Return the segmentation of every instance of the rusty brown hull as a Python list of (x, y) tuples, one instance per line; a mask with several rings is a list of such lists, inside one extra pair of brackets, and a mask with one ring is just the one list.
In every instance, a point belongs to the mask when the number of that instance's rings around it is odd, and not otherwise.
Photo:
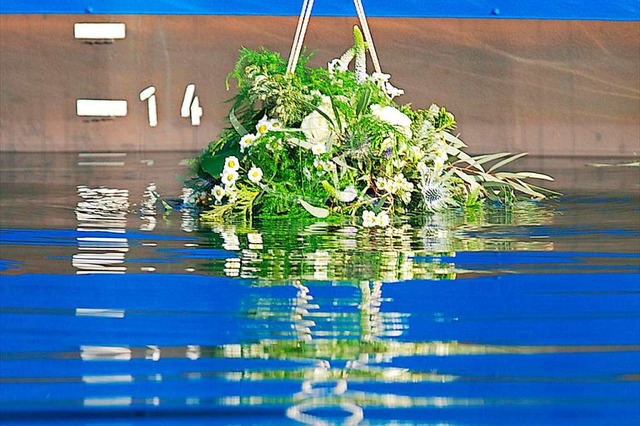
[[(225, 90), (225, 75), (232, 69), (240, 47), (265, 47), (288, 55), (297, 18), (287, 17), (0, 15), (0, 150), (5, 151), (133, 151), (192, 150), (202, 148), (224, 127), (230, 93)], [(427, 107), (433, 102), (444, 105), (456, 115), (462, 136), (473, 152), (526, 151), (536, 155), (611, 156), (633, 155), (640, 151), (640, 22), (497, 20), (428, 19), (400, 19), (378, 18), (370, 23), (383, 70), (392, 75), (392, 82), (406, 91), (400, 102), (410, 102), (417, 107)], [(316, 52), (312, 64), (322, 66), (349, 47), (355, 18), (312, 18), (305, 45)], [(112, 43), (91, 44), (73, 39), (74, 22), (125, 22), (128, 36)], [(82, 98), (127, 100), (127, 116), (95, 121), (76, 116), (76, 100)], [(193, 82), (204, 113), (199, 127), (179, 115), (185, 87)], [(147, 103), (139, 100), (139, 92), (152, 84), (157, 89), (158, 127), (149, 126)]]

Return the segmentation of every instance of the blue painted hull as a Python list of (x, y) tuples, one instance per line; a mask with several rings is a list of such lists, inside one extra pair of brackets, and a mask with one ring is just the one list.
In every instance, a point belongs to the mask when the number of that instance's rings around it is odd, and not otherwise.
[[(636, 0), (598, 1), (570, 0), (543, 0), (515, 2), (510, 0), (462, 0), (454, 2), (447, 0), (405, 0), (401, 2), (390, 2), (386, 0), (373, 0), (364, 2), (367, 13), (373, 17), (446, 18), (487, 18), (530, 19), (589, 20), (609, 20), (632, 21), (640, 20), (640, 3)], [(62, 0), (54, 2), (42, 0), (5, 0), (0, 5), (0, 13), (57, 14), (81, 14), (85, 13), (108, 14), (158, 14), (181, 15), (257, 15), (294, 16), (300, 13), (301, 1), (266, 1), (258, 0), (224, 1), (195, 0), (189, 2), (170, 0), (160, 0), (152, 2), (136, 2), (128, 0), (96, 0), (89, 2), (77, 0)], [(355, 16), (354, 6), (348, 1), (318, 1), (314, 8), (314, 14), (318, 16)]]

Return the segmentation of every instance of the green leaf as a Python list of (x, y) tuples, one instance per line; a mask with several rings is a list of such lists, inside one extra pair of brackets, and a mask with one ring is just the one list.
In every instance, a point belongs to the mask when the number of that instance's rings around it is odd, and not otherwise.
[(299, 202), (303, 208), (313, 216), (317, 218), (324, 218), (328, 217), (330, 213), (328, 209), (324, 208), (321, 208), (313, 206), (305, 201), (301, 198), (300, 197)]
[(478, 164), (483, 164), (487, 162), (493, 161), (510, 155), (512, 154), (508, 152), (502, 152), (500, 153), (499, 153), (483, 155), (472, 157)]
[(235, 109), (232, 108), (229, 115), (230, 122), (236, 131), (241, 137), (249, 133), (245, 127), (240, 123), (235, 114)]
[(550, 181), (554, 181), (554, 179), (550, 176), (544, 174), (533, 172), (518, 172), (518, 175), (524, 178), (538, 179)]
[(458, 169), (455, 169), (454, 172), (457, 176), (467, 183), (471, 185), (475, 185), (478, 184), (478, 183), (474, 177), (467, 174)]
[(458, 148), (463, 148), (468, 146), (464, 143), (464, 142), (454, 135), (448, 132), (444, 132), (444, 139), (452, 145)]
[(240, 159), (242, 156), (237, 145), (233, 147), (226, 147), (214, 155), (208, 154), (203, 155), (200, 163), (200, 167), (206, 172), (215, 178), (219, 178), (222, 172), (225, 163), (225, 159), (229, 156), (235, 156)]
[(359, 117), (365, 113), (366, 109), (369, 105), (371, 100), (371, 91), (369, 87), (365, 87), (365, 89), (360, 93), (360, 97), (358, 98), (358, 102), (356, 106), (356, 116)]
[(513, 161), (526, 155), (528, 154), (526, 153), (521, 153), (512, 156), (497, 163), (492, 166), (487, 172), (491, 172)]

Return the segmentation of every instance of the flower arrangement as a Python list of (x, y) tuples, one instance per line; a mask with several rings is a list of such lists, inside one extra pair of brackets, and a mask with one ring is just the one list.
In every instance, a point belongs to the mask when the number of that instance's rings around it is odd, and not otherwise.
[[(386, 227), (397, 215), (429, 212), (450, 208), (477, 208), (487, 201), (508, 203), (520, 197), (543, 199), (552, 192), (525, 182), (529, 179), (553, 180), (548, 176), (531, 172), (506, 172), (498, 169), (525, 154), (502, 153), (472, 157), (464, 152), (465, 144), (452, 133), (456, 125), (454, 116), (443, 107), (432, 105), (427, 109), (414, 109), (409, 105), (399, 105), (393, 99), (405, 92), (390, 83), (388, 73), (367, 73), (365, 54), (367, 46), (358, 27), (354, 27), (354, 46), (329, 64), (326, 69), (306, 66), (310, 55), (302, 55), (294, 72), (286, 72), (287, 62), (276, 52), (242, 49), (236, 66), (229, 76), (237, 81), (237, 90), (229, 116), (230, 125), (193, 163), (195, 177), (187, 183), (193, 190), (189, 200), (201, 209), (204, 220), (219, 221), (237, 215), (248, 217), (351, 217), (365, 227)], [(353, 70), (348, 68), (355, 61)]]

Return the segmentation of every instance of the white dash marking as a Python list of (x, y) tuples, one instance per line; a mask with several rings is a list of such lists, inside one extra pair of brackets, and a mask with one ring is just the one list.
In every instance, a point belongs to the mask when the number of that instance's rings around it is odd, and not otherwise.
[(76, 112), (78, 116), (101, 117), (123, 117), (127, 115), (127, 100), (89, 99), (76, 99)]
[(118, 39), (124, 39), (126, 36), (126, 25), (123, 23), (74, 23), (74, 39), (81, 39), (97, 40), (102, 39), (111, 40)]

